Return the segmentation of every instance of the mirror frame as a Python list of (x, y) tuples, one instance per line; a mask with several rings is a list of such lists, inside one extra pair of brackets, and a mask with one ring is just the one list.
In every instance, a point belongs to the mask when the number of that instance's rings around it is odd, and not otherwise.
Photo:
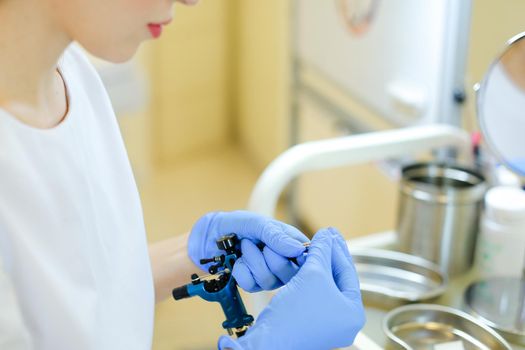
[(525, 180), (525, 173), (522, 173), (506, 160), (495, 146), (492, 140), (488, 136), (487, 127), (484, 121), (481, 103), (484, 101), (486, 88), (490, 74), (505, 54), (513, 44), (520, 40), (525, 40), (525, 31), (515, 35), (508, 40), (498, 56), (492, 61), (484, 75), (482, 80), (474, 86), (476, 102), (476, 118), (484, 141), (488, 146), (489, 150), (499, 162), (522, 180)]

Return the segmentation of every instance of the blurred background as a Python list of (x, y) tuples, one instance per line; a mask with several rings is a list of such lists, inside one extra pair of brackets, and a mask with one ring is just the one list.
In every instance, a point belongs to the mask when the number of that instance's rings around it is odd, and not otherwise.
[[(273, 0), (201, 0), (196, 7), (176, 6), (175, 19), (159, 40), (145, 44), (132, 62), (122, 65), (95, 62), (111, 95), (142, 197), (148, 240), (152, 242), (187, 232), (199, 217), (209, 211), (245, 208), (251, 191), (262, 170), (280, 153), (296, 142), (417, 124), (429, 118), (440, 119), (445, 114), (468, 129), (475, 130), (472, 85), (479, 81), (508, 38), (525, 29), (525, 3), (521, 0), (474, 0), (467, 16), (455, 18), (448, 10), (464, 0), (437, 1), (446, 5), (442, 8), (407, 0), (379, 1), (374, 18), (363, 15), (365, 25), (346, 28), (348, 6), (375, 7), (375, 1), (310, 0), (305, 1)], [(284, 200), (277, 217), (300, 224), (308, 234), (328, 225), (338, 227), (348, 238), (395, 228), (397, 197), (396, 168), (389, 161), (318, 173), (302, 177), (294, 191), (293, 208)], [(169, 300), (157, 305), (154, 349), (212, 349), (222, 331), (220, 324), (223, 319), (219, 306), (193, 299), (177, 302)], [(433, 99), (422, 95), (412, 86), (404, 85), (402, 66), (400, 70), (401, 82), (375, 92), (368, 80), (385, 84), (389, 62), (409, 62), (414, 71), (433, 72), (425, 83), (430, 92), (444, 74), (445, 65), (434, 64), (433, 59), (443, 56), (443, 62), (452, 57), (466, 64), (454, 67), (460, 73), (466, 101), (458, 110), (436, 116), (425, 112), (432, 108), (423, 105)], [(357, 46), (340, 47), (341, 51), (369, 61), (370, 78), (357, 76), (347, 92), (337, 76), (330, 79), (330, 69), (338, 69), (331, 62), (331, 54), (323, 51), (320, 45), (344, 45), (344, 39), (321, 34), (329, 28), (316, 21), (331, 11), (337, 16), (332, 22)], [(387, 27), (421, 29), (419, 37), (407, 41)], [(380, 99), (390, 93), (394, 97), (392, 118), (384, 118), (388, 111), (381, 109)], [(306, 64), (302, 56), (323, 59), (328, 70)], [(349, 71), (340, 71), (340, 75), (350, 77), (363, 70), (362, 66), (353, 70), (350, 62)], [(446, 31), (452, 19), (455, 32)], [(317, 11), (319, 5), (329, 12)], [(421, 6), (428, 8), (420, 15)]]

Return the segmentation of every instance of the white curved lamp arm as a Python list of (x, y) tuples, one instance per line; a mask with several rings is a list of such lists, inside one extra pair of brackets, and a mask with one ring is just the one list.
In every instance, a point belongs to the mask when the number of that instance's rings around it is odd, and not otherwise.
[(325, 140), (302, 143), (292, 147), (276, 158), (265, 170), (259, 178), (251, 195), (248, 207), (249, 210), (268, 216), (273, 217), (279, 196), (286, 186), (297, 176), (310, 171), (328, 169), (348, 165), (364, 163), (399, 156), (419, 153), (440, 147), (449, 146), (455, 146), (468, 158), (470, 148), (469, 135), (464, 130), (448, 125), (435, 124), (378, 132), (357, 135)]
[[(449, 146), (456, 146), (461, 154), (468, 159), (470, 155), (470, 141), (469, 136), (464, 130), (446, 125), (428, 125), (371, 133), (325, 140), (303, 143), (290, 148), (275, 159), (265, 170), (258, 180), (252, 193), (247, 209), (273, 218), (279, 196), (286, 186), (297, 176), (310, 171), (328, 169), (348, 165), (364, 163), (399, 156), (419, 153), (440, 147)], [(269, 302), (271, 293), (256, 293), (251, 296), (252, 311), (254, 316), (258, 315)]]

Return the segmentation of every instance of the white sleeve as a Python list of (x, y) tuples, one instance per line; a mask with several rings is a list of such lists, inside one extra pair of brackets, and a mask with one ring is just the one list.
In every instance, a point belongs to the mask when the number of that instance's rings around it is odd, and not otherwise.
[(30, 334), (23, 321), (22, 314), (20, 310), (17, 298), (10, 279), (3, 269), (1, 258), (0, 260), (0, 343), (0, 349), (21, 350), (28, 350), (32, 348)]

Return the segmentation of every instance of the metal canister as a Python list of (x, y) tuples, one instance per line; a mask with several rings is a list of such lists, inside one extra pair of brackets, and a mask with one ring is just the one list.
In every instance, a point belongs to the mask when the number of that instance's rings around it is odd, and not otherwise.
[(465, 272), (472, 266), (476, 244), (482, 202), (486, 189), (486, 184), (483, 176), (475, 171), (455, 165), (432, 163), (418, 163), (403, 168), (398, 215), (398, 223), (399, 247), (401, 251), (421, 257), (434, 262), (442, 268), (449, 276), (453, 277)]

